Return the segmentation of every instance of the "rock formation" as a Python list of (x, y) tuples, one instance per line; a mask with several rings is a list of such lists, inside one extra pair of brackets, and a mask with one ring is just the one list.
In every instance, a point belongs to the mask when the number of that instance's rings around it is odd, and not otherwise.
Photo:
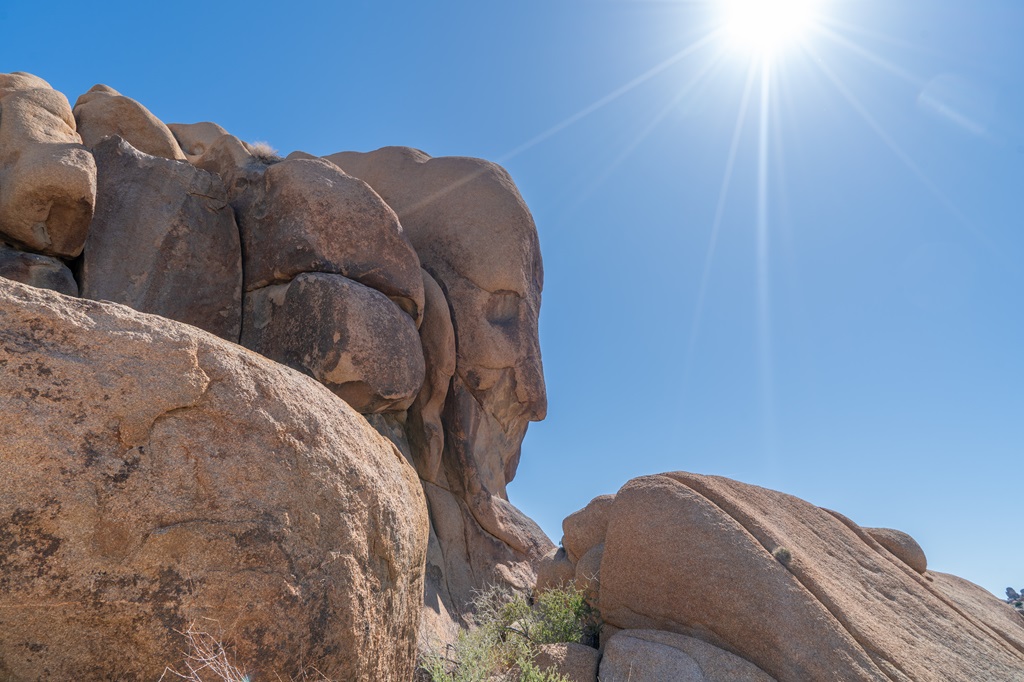
[[(21, 73), (0, 76), (0, 240), (0, 276), (88, 299), (111, 301), (205, 330), (312, 377), (359, 412), (399, 450), (417, 474), (430, 511), (422, 647), (441, 645), (455, 636), (475, 589), (500, 582), (525, 591), (535, 583), (534, 563), (554, 546), (535, 524), (507, 501), (506, 485), (514, 477), (527, 424), (544, 416), (547, 407), (536, 328), (543, 277), (535, 225), (514, 184), (502, 168), (477, 159), (431, 158), (418, 151), (398, 148), (319, 159), (299, 152), (285, 160), (236, 138), (214, 123), (164, 124), (141, 104), (103, 84), (78, 97), (73, 112), (66, 98), (37, 77)], [(305, 642), (294, 655), (337, 655)], [(148, 373), (149, 365), (126, 357), (123, 365)], [(265, 664), (290, 666), (294, 661), (262, 656)], [(97, 309), (83, 302), (81, 324)], [(259, 431), (264, 412), (256, 410), (254, 430)], [(266, 522), (272, 535), (283, 521)]]
[(604, 619), (600, 680), (692, 680), (696, 682), (842, 680), (942, 681), (1019, 679), (1024, 672), (1024, 618), (984, 590), (958, 578), (928, 571), (923, 551), (909, 535), (889, 529), (864, 529), (841, 515), (784, 494), (721, 478), (677, 472), (633, 479), (614, 496), (602, 496), (564, 521), (566, 555), (549, 554), (539, 572), (541, 579), (569, 573), (564, 564), (574, 565), (576, 580), (587, 573), (592, 601)]
[(313, 380), (196, 329), (113, 304), (86, 302), (0, 279), (0, 444), (0, 475), (5, 480), (0, 509), (0, 679), (156, 680), (186, 649), (182, 634), (192, 625), (229, 641), (248, 672), (259, 679), (292, 678), (312, 666), (335, 680), (408, 680), (413, 673), (428, 529), (425, 501), (416, 476), (401, 454), (354, 411)]

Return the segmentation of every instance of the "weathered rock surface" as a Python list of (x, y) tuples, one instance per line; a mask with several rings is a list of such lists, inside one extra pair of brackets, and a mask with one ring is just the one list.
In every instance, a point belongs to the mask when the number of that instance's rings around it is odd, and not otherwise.
[[(695, 637), (746, 659), (781, 682), (812, 680), (1016, 680), (1024, 671), (1024, 622), (995, 598), (929, 574), (921, 575), (883, 549), (866, 531), (844, 517), (780, 493), (724, 479), (678, 472), (635, 479), (619, 490), (610, 509), (601, 567), (599, 604), (603, 619), (616, 628), (662, 630)], [(785, 563), (772, 555), (781, 547), (790, 552)]]
[(456, 339), (446, 298), (437, 282), (428, 273), (422, 271), (425, 303), (423, 319), (419, 331), (425, 364), (425, 380), (421, 389), (409, 411), (408, 433), (418, 474), (424, 481), (436, 483), (439, 477), (444, 447), (444, 430), (442, 416), (445, 402), (456, 365)]
[(73, 110), (78, 132), (87, 147), (94, 148), (106, 137), (116, 135), (127, 141), (131, 146), (148, 155), (175, 160), (186, 160), (185, 156), (169, 128), (140, 103), (123, 95), (106, 85), (98, 84), (77, 99)]
[(94, 148), (98, 171), (98, 190), (96, 212), (81, 263), (79, 278), (83, 297), (125, 304), (135, 309), (193, 325), (234, 342), (239, 341), (242, 303), (242, 276), (241, 249), (237, 227), (220, 178), (186, 164), (142, 153), (117, 136), (106, 138)]
[(927, 569), (927, 559), (923, 550), (917, 542), (908, 534), (898, 530), (885, 528), (865, 528), (864, 530), (879, 544), (918, 573), (924, 574)]
[(27, 73), (0, 74), (0, 233), (9, 240), (32, 251), (71, 259), (81, 252), (92, 217), (96, 191), (96, 171), (93, 157), (82, 144), (66, 97), (50, 88), (46, 82)]
[(314, 377), (360, 412), (404, 411), (411, 405), (424, 382), (424, 362), (418, 334), (412, 319), (380, 292), (338, 275), (318, 273), (303, 273), (287, 284), (266, 287), (246, 293), (242, 345)]
[(577, 643), (540, 644), (538, 654), (534, 661), (535, 665), (542, 671), (549, 670), (565, 677), (571, 682), (597, 682), (598, 666), (600, 658), (599, 650)]
[(211, 122), (200, 122), (192, 124), (168, 124), (168, 128), (174, 136), (177, 142), (189, 161), (195, 164), (211, 145), (223, 136), (229, 134), (223, 127)]
[(0, 279), (0, 474), (4, 481), (0, 512), (0, 676), (4, 680), (66, 679), (155, 680), (186, 646), (178, 633), (193, 623), (222, 637), (255, 679), (290, 678), (312, 664), (332, 680), (410, 680), (422, 597), (428, 518), (414, 469), (356, 413), (313, 380), (193, 328), (110, 304), (81, 301)]
[(608, 643), (601, 658), (599, 675), (601, 682), (774, 682), (773, 678), (742, 658), (697, 639), (673, 633), (653, 630), (623, 630), (614, 635)]
[(239, 210), (239, 220), (245, 252), (245, 291), (285, 282), (303, 272), (319, 272), (339, 274), (379, 291), (391, 298), (418, 322), (423, 310), (423, 282), (419, 261), (395, 214), (367, 184), (340, 171), (336, 166), (320, 160), (287, 160), (269, 166), (254, 187), (246, 208)]
[(56, 258), (23, 252), (0, 244), (0, 277), (37, 287), (48, 289), (70, 296), (79, 296), (78, 286), (70, 270), (63, 262)]
[(600, 543), (589, 549), (575, 565), (574, 582), (577, 588), (587, 596), (588, 601), (599, 607), (599, 598), (601, 567), (604, 551), (604, 544)]
[[(504, 574), (523, 590), (533, 588), (533, 563), (554, 547), (538, 528), (507, 502), (506, 484), (514, 478), (528, 422), (544, 418), (547, 403), (536, 328), (544, 276), (534, 222), (513, 182), (501, 167), (479, 159), (430, 157), (414, 149), (389, 147), (368, 153), (344, 152), (325, 157), (349, 174), (364, 180), (394, 209), (422, 263), (446, 294), (457, 339), (456, 370), (448, 392), (442, 419), (445, 433), (441, 472), (434, 487), (427, 486), (433, 524), (445, 556), (444, 582), (452, 612), (460, 612), (474, 591)], [(466, 544), (465, 537), (482, 539), (480, 548)], [(440, 503), (442, 489), (452, 498), (450, 503)], [(482, 563), (472, 553), (488, 557)]]
[(562, 543), (571, 562), (575, 563), (593, 547), (603, 542), (606, 533), (608, 520), (608, 511), (614, 501), (614, 495), (602, 495), (595, 498), (582, 509), (565, 518), (562, 523), (563, 531), (563, 538)]
[(535, 591), (539, 592), (561, 587), (575, 580), (576, 566), (569, 559), (563, 546), (550, 549), (537, 563), (537, 578)]

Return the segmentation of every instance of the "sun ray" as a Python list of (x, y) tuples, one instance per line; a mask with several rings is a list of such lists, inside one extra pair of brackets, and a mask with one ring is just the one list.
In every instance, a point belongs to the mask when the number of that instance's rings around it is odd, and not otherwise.
[(712, 225), (711, 234), (705, 257), (692, 320), (684, 368), (683, 383), (685, 387), (691, 371), (702, 319), (706, 296), (710, 281), (710, 275), (733, 174), (740, 141), (756, 76), (755, 64), (751, 63), (743, 93), (731, 141)]
[(925, 80), (904, 70), (873, 52), (823, 25), (818, 25), (815, 29), (819, 34), (848, 49), (877, 66), (889, 72), (918, 89), (924, 86)]
[(762, 416), (762, 435), (765, 440), (765, 453), (772, 464), (775, 450), (774, 378), (771, 319), (771, 301), (769, 249), (769, 180), (768, 175), (771, 90), (771, 61), (763, 60), (761, 67), (761, 91), (758, 149), (757, 222), (758, 349)]
[(880, 125), (850, 89), (845, 86), (835, 73), (831, 70), (820, 56), (816, 55), (814, 61), (825, 76), (869, 127), (883, 142), (890, 150), (916, 177), (941, 205), (966, 229), (995, 256), (1002, 257), (1000, 251), (988, 236), (976, 227), (944, 194), (925, 173)]
[(576, 123), (584, 118), (597, 111), (704, 47), (714, 42), (720, 35), (722, 31), (712, 31), (706, 35), (640, 75), (551, 127), (498, 158), (497, 163), (503, 164)]

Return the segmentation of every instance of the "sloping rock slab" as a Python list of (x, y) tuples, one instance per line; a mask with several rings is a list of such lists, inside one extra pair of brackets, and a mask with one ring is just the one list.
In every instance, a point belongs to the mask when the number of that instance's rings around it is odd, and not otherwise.
[(611, 637), (601, 660), (599, 678), (601, 682), (775, 682), (772, 678), (744, 659), (697, 639), (673, 633), (649, 630), (623, 630)]
[(168, 665), (182, 670), (183, 632), (192, 625), (220, 637), (253, 679), (293, 679), (311, 665), (335, 680), (406, 680), (412, 677), (428, 528), (424, 499), (413, 468), (354, 411), (310, 378), (193, 328), (117, 305), (84, 301), (0, 280), (0, 565), (0, 680), (156, 680)]
[[(693, 636), (745, 658), (781, 682), (816, 680), (912, 680), (917, 681), (1012, 680), (1024, 677), (1024, 656), (1019, 649), (1019, 634), (1004, 635), (932, 586), (931, 582), (885, 550), (867, 532), (846, 519), (791, 496), (725, 479), (678, 472), (635, 479), (619, 490), (610, 513), (601, 568), (600, 605), (603, 618), (615, 627), (659, 629)], [(991, 608), (1002, 606), (993, 596)]]

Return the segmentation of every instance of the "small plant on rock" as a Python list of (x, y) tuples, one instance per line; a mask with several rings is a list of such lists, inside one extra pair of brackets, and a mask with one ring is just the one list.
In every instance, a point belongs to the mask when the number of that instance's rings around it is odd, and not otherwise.
[(780, 546), (775, 549), (772, 554), (783, 566), (788, 566), (792, 558), (792, 553), (789, 549)]

